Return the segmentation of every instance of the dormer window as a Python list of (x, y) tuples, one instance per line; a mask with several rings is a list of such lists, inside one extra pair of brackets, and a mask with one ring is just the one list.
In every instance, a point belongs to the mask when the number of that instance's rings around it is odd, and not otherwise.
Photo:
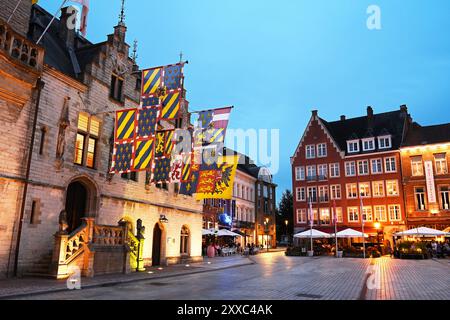
[(384, 136), (378, 137), (378, 145), (379, 149), (388, 149), (392, 147), (392, 144), (391, 137), (389, 134), (388, 136)]
[(375, 150), (375, 140), (374, 138), (370, 138), (368, 139), (363, 139), (362, 141), (363, 147), (363, 151), (371, 151)]
[(348, 153), (355, 153), (360, 151), (359, 148), (359, 140), (349, 140), (351, 141), (347, 141), (347, 147)]

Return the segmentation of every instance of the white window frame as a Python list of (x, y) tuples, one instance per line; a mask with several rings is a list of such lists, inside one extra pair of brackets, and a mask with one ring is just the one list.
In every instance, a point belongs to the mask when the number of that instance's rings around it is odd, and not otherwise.
[(335, 212), (337, 219), (337, 223), (342, 223), (344, 222), (343, 217), (343, 212), (342, 207), (337, 207), (335, 211)]
[[(320, 180), (321, 175), (322, 176), (324, 176), (324, 180), (327, 180), (328, 178), (328, 165), (326, 164), (321, 164), (317, 165), (317, 175)], [(324, 172), (322, 171), (325, 170)]]
[[(382, 150), (384, 149), (388, 149), (392, 148), (392, 136), (390, 135), (384, 135), (386, 136), (382, 136), (378, 137), (378, 148)], [(387, 147), (386, 143), (383, 147), (381, 144), (382, 144), (381, 141), (387, 142), (385, 141), (387, 140), (390, 143), (388, 143), (389, 145)]]
[[(426, 191), (426, 187), (422, 186), (415, 186), (414, 189), (414, 193), (415, 209), (416, 211), (420, 211), (422, 212), (427, 210), (428, 206), (428, 201)], [(422, 203), (418, 203), (418, 201), (417, 197), (419, 194), (423, 196), (420, 197), (422, 198), (421, 200), (423, 201), (423, 208), (419, 206), (422, 205)], [(421, 189), (424, 191), (422, 192), (417, 192), (417, 189)]]
[[(306, 188), (304, 187), (297, 187), (296, 190), (296, 201), (299, 202), (306, 202)], [(300, 196), (303, 195), (303, 198)]]
[[(386, 180), (386, 196), (389, 197), (398, 197), (400, 193), (399, 187), (399, 183), (398, 180)], [(389, 194), (389, 192), (388, 187), (390, 183), (395, 183), (396, 189), (396, 194)]]
[[(318, 199), (320, 203), (328, 203), (330, 199), (329, 188), (328, 186), (319, 186), (318, 189)], [(325, 198), (325, 194), (327, 199), (326, 200), (322, 200), (322, 198)]]
[[(323, 158), (327, 157), (328, 153), (327, 152), (327, 144), (325, 143), (319, 143), (321, 144), (317, 144), (317, 158)], [(320, 148), (324, 146), (324, 149)], [(322, 152), (322, 151), (324, 151), (323, 155)]]
[[(346, 185), (346, 198), (349, 199), (357, 199), (359, 198), (358, 191), (359, 191), (358, 188), (358, 184), (356, 183), (349, 183), (347, 184)], [(356, 187), (356, 195), (355, 197), (351, 196), (350, 198), (349, 193), (349, 189), (350, 185), (351, 186), (353, 190), (353, 187)]]
[[(448, 168), (447, 157), (446, 153), (436, 153), (438, 154), (434, 154), (435, 170), (436, 175), (444, 175), (448, 174)], [(437, 156), (442, 156), (443, 154), (444, 158), (442, 159), (438, 159)], [(438, 171), (438, 166), (441, 170)], [(438, 164), (438, 163), (440, 163), (439, 167)]]
[[(372, 184), (372, 196), (375, 198), (380, 198), (385, 197), (386, 192), (385, 189), (385, 185), (384, 181), (373, 181)], [(375, 192), (380, 190), (381, 189), (376, 186), (382, 185), (382, 193), (380, 194), (377, 193), (379, 192)]]
[[(371, 183), (369, 182), (361, 182), (358, 184), (358, 188), (359, 196), (362, 198), (370, 198), (371, 196)], [(368, 187), (368, 194), (362, 196), (361, 187), (364, 186)]]
[[(387, 222), (387, 213), (386, 206), (384, 205), (378, 205), (374, 206), (374, 221), (383, 222)], [(381, 209), (382, 207), (383, 211), (381, 214), (383, 214), (383, 216), (380, 216), (380, 211), (379, 213), (377, 209)]]
[(317, 203), (318, 201), (318, 190), (316, 186), (311, 186), (313, 187), (307, 187), (307, 200), (309, 203), (310, 195), (310, 190), (315, 190), (315, 201), (313, 201), (311, 200), (312, 203)]
[(296, 181), (305, 181), (306, 178), (305, 173), (305, 167), (303, 166), (297, 166), (299, 167), (295, 167), (295, 177)]
[[(422, 156), (413, 156), (410, 158), (411, 164), (411, 175), (414, 177), (420, 177), (424, 176), (424, 165)], [(415, 159), (419, 159), (420, 157), (420, 163), (419, 165), (419, 161), (415, 161)], [(420, 164), (420, 172), (416, 172), (419, 167)]]
[[(392, 221), (402, 221), (401, 208), (401, 206), (397, 204), (393, 205), (389, 205), (388, 208), (389, 220)], [(399, 217), (393, 219), (392, 214), (391, 208), (392, 209), (394, 208), (398, 208), (398, 212), (397, 213)]]
[[(370, 159), (371, 173), (374, 174), (382, 174), (383, 172), (383, 159), (381, 158), (378, 158), (374, 159)], [(374, 164), (376, 165), (374, 168)], [(378, 164), (380, 165), (378, 168)], [(376, 170), (373, 169), (376, 168)], [(377, 170), (380, 169), (380, 171)]]
[[(372, 222), (373, 220), (373, 210), (371, 206), (364, 206), (363, 208), (362, 217), (364, 220), (364, 222)], [(366, 218), (364, 218), (364, 215), (366, 215)]]
[[(354, 140), (348, 140), (347, 143), (347, 149), (348, 153), (358, 153), (360, 150), (360, 140), (358, 139)], [(354, 146), (355, 144), (357, 147), (356, 149), (352, 148), (350, 148), (350, 146)]]
[[(340, 200), (342, 197), (342, 192), (341, 185), (339, 184), (335, 185), (330, 185), (330, 199), (333, 200)], [(337, 195), (339, 192), (339, 196)]]
[[(397, 160), (395, 156), (391, 156), (393, 157), (385, 157), (384, 160), (385, 173), (396, 173), (397, 171)], [(395, 167), (393, 171), (392, 169), (392, 161), (391, 161), (392, 159)], [(388, 165), (389, 163), (389, 167), (388, 169)]]
[[(330, 208), (320, 208), (319, 212), (319, 216), (320, 224), (323, 225), (331, 225), (332, 223), (332, 214)], [(329, 222), (327, 223), (323, 223), (322, 220), (323, 212), (327, 212), (328, 214)]]
[[(338, 163), (332, 163), (329, 165), (330, 177), (331, 178), (339, 178), (340, 176), (340, 164)], [(333, 173), (337, 173), (336, 175)]]
[[(355, 223), (360, 221), (359, 216), (359, 208), (357, 207), (348, 207), (347, 210), (347, 214), (348, 222), (351, 223)], [(354, 215), (356, 215), (357, 219), (358, 220), (351, 219), (352, 216), (354, 219)]]
[(305, 148), (305, 155), (306, 159), (315, 159), (316, 157), (316, 146), (314, 145), (307, 145)]
[[(315, 180), (317, 177), (317, 166), (315, 165), (311, 165), (306, 167), (306, 178), (308, 181)], [(313, 168), (314, 175), (309, 175), (310, 171), (310, 168)]]
[[(439, 199), (440, 209), (442, 210), (449, 211), (450, 209), (450, 186), (448, 185), (439, 185), (438, 188)], [(447, 197), (442, 196), (447, 193)], [(443, 190), (443, 188), (447, 188), (447, 190)], [(445, 202), (444, 200), (445, 198)]]
[[(308, 222), (307, 211), (306, 209), (297, 209), (297, 224), (306, 224)], [(303, 219), (304, 217), (304, 221)]]
[[(375, 150), (375, 138), (364, 138), (366, 139), (362, 139), (362, 145), (363, 151), (371, 151)], [(372, 143), (372, 147), (370, 148), (366, 148), (365, 144), (370, 142)]]
[[(345, 176), (348, 177), (352, 177), (356, 176), (357, 169), (356, 166), (356, 162), (354, 161), (349, 161), (345, 162)], [(349, 168), (353, 168), (354, 169), (354, 173), (353, 174), (349, 174)]]
[[(359, 160), (357, 161), (357, 165), (358, 175), (361, 176), (365, 176), (370, 175), (370, 165), (369, 160)], [(362, 164), (365, 163), (367, 164), (367, 172), (363, 173), (361, 173), (361, 168), (360, 164)]]

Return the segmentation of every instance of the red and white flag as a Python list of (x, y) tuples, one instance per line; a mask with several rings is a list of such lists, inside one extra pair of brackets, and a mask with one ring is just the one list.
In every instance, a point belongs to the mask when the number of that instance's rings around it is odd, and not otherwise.
[(310, 226), (312, 227), (314, 226), (314, 222), (313, 211), (312, 201), (310, 198), (309, 205), (309, 210), (310, 222)]
[(89, 0), (70, 0), (72, 1), (81, 4), (82, 6), (81, 20), (80, 27), (80, 32), (84, 35), (82, 36), (86, 36), (87, 28), (87, 18), (89, 10)]

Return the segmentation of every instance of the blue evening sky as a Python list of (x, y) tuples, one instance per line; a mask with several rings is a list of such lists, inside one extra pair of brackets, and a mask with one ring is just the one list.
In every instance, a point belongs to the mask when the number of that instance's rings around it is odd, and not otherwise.
[[(134, 39), (139, 40), (138, 63), (142, 68), (178, 62), (180, 50), (190, 62), (185, 69), (186, 85), (191, 108), (195, 110), (231, 105), (235, 105), (230, 124), (231, 128), (280, 129), (280, 170), (274, 177), (278, 186), (278, 199), (284, 189), (291, 189), (290, 159), (307, 124), (312, 109), (318, 109), (320, 116), (330, 121), (337, 120), (342, 113), (350, 117), (365, 115), (367, 105), (372, 105), (377, 113), (396, 109), (402, 104), (407, 104), (414, 119), (424, 125), (450, 122), (450, 18), (450, 0), (423, 1), (419, 0), (402, 1), (398, 0), (276, 0), (169, 0), (126, 0), (127, 41), (131, 45)], [(93, 42), (104, 41), (117, 23), (121, 0), (89, 0), (91, 4), (87, 38)], [(381, 7), (382, 30), (372, 32), (366, 28), (367, 8), (371, 3)], [(40, 5), (54, 13), (61, 1), (56, 0), (40, 0)]]

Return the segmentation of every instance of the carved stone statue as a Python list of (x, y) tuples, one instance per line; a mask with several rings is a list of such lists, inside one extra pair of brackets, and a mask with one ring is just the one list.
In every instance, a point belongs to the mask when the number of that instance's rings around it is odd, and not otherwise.
[(68, 97), (66, 98), (65, 99), (64, 104), (59, 122), (59, 128), (57, 144), (56, 155), (57, 160), (63, 160), (63, 158), (65, 150), (65, 133), (67, 128), (70, 124), (69, 117), (69, 104), (70, 98)]
[(68, 226), (67, 212), (64, 210), (62, 210), (59, 215), (59, 233), (62, 234), (67, 234)]

